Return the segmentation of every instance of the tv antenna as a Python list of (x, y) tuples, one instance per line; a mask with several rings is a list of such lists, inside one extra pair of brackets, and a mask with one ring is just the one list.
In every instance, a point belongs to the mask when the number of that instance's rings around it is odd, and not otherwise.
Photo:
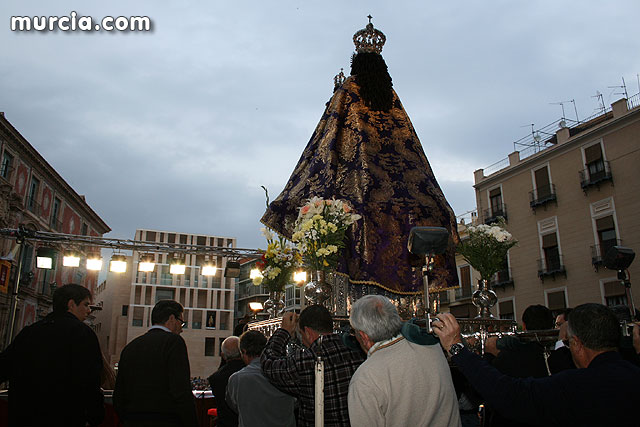
[[(613, 89), (612, 95), (624, 95), (625, 99), (628, 99), (628, 94), (626, 84), (623, 76), (622, 79), (622, 86), (608, 86), (608, 88)], [(615, 93), (615, 89), (623, 89), (623, 92), (621, 92)]]
[(572, 99), (572, 100), (550, 103), (550, 105), (560, 105), (562, 109), (562, 119), (559, 124), (559, 127), (562, 128), (566, 127), (565, 113), (564, 104), (567, 103), (572, 103), (574, 107), (574, 110), (576, 118), (576, 122), (579, 122), (579, 120), (575, 99)]
[(603, 99), (603, 95), (598, 91), (595, 92), (597, 93), (593, 96), (590, 97), (595, 98), (599, 99), (598, 100), (598, 105), (597, 112), (599, 113), (603, 113), (606, 109), (606, 107)]

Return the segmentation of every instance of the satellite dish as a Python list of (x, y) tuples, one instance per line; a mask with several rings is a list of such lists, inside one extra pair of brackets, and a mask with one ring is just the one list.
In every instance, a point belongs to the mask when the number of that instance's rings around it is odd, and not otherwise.
[(561, 129), (566, 128), (566, 121), (564, 119), (559, 122), (559, 128)]
[(539, 143), (541, 141), (541, 137), (539, 133), (540, 132), (536, 132), (533, 137), (534, 141), (537, 143)]

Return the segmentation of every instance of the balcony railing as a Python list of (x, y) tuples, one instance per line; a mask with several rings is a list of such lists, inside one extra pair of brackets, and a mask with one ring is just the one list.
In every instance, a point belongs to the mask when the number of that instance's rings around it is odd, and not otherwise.
[(612, 175), (610, 165), (608, 161), (603, 161), (602, 164), (603, 168), (600, 170), (595, 172), (591, 171), (587, 168), (580, 171), (579, 172), (581, 188), (586, 192), (587, 189), (592, 186), (598, 186), (602, 183), (608, 181), (612, 181)]
[(492, 288), (500, 288), (504, 289), (507, 285), (508, 286), (514, 287), (514, 282), (512, 277), (510, 268), (507, 268), (498, 272), (491, 280), (491, 284)]
[(556, 202), (557, 200), (555, 185), (553, 184), (549, 184), (535, 189), (530, 192), (530, 207), (535, 211), (536, 207), (543, 206), (551, 202)]
[(609, 249), (614, 246), (622, 246), (622, 240), (618, 239), (610, 239), (612, 240), (603, 241), (601, 245), (595, 245), (591, 246), (591, 252), (592, 264), (597, 272), (598, 268), (602, 265), (604, 257)]
[(505, 204), (501, 204), (497, 207), (493, 207), (489, 209), (484, 210), (483, 215), (483, 220), (484, 224), (490, 224), (498, 221), (500, 217), (504, 218), (505, 222), (508, 219), (507, 214), (507, 209)]
[(561, 274), (566, 277), (566, 269), (563, 262), (563, 255), (555, 255), (542, 259), (538, 259), (538, 277), (544, 282), (545, 277), (552, 277), (555, 281), (555, 276)]
[(457, 300), (461, 300), (469, 298), (471, 298), (473, 292), (472, 288), (474, 287), (470, 285), (465, 285), (467, 286), (462, 286), (462, 287), (455, 290), (455, 299)]

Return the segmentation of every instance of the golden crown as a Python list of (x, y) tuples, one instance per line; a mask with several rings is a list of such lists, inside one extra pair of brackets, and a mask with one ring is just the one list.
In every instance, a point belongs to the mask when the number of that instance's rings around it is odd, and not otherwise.
[(386, 36), (380, 31), (374, 28), (373, 24), (371, 22), (372, 16), (368, 15), (369, 22), (365, 28), (355, 33), (353, 37), (353, 41), (355, 45), (357, 53), (375, 53), (380, 54), (386, 41)]

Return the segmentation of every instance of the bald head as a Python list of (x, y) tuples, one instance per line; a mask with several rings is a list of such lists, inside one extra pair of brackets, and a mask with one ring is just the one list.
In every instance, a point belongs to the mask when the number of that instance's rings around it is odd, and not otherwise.
[(222, 351), (222, 355), (225, 360), (229, 360), (240, 359), (241, 355), (240, 356), (239, 343), (239, 337), (235, 336), (230, 336), (224, 340), (221, 347)]

